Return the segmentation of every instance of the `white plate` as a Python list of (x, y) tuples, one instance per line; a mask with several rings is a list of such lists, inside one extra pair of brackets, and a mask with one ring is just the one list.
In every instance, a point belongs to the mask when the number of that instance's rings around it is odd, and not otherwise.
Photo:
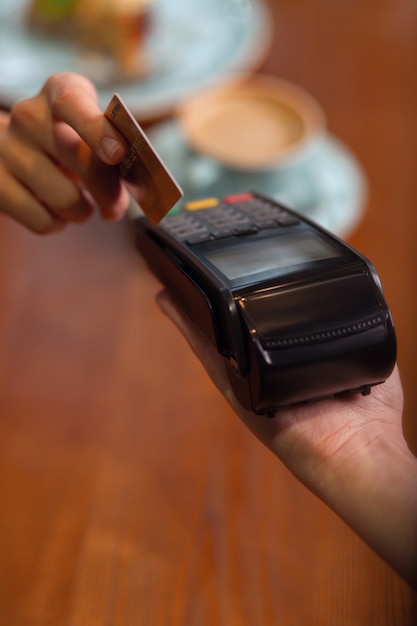
[(26, 31), (23, 18), (29, 0), (0, 0), (0, 102), (7, 107), (18, 99), (34, 95), (49, 75), (63, 71), (76, 71), (90, 76), (99, 89), (100, 104), (103, 110), (116, 90), (136, 116), (143, 121), (167, 114), (184, 98), (198, 90), (227, 78), (230, 73), (250, 69), (257, 65), (265, 55), (271, 37), (271, 21), (263, 0), (155, 0), (152, 31), (147, 46), (147, 53), (151, 61), (151, 70), (147, 78), (131, 84), (113, 82), (105, 83), (98, 73), (98, 67), (91, 66), (76, 46), (50, 40)]
[(178, 208), (183, 201), (212, 196), (219, 197), (224, 195), (250, 191), (262, 193), (275, 199), (298, 211), (340, 237), (347, 238), (353, 231), (362, 217), (366, 199), (366, 182), (364, 174), (358, 162), (346, 146), (329, 134), (325, 134), (311, 144), (292, 166), (270, 171), (262, 176), (256, 173), (237, 173), (231, 170), (221, 168), (213, 161), (201, 158), (188, 149), (177, 125), (173, 120), (154, 126), (149, 133), (149, 138), (166, 164), (183, 188), (185, 197), (174, 209)]

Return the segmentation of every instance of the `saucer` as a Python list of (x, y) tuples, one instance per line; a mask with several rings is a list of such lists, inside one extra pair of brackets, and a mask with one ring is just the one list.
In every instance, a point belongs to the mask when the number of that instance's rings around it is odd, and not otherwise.
[(178, 124), (174, 121), (168, 121), (155, 126), (148, 131), (148, 136), (161, 157), (184, 190), (184, 198), (172, 209), (174, 213), (184, 202), (210, 196), (220, 196), (248, 191), (261, 193), (270, 197), (297, 211), (341, 238), (347, 238), (354, 230), (362, 218), (366, 199), (366, 180), (362, 168), (350, 150), (337, 138), (325, 132), (305, 149), (290, 166), (269, 171), (265, 174), (254, 172), (237, 173), (221, 167), (214, 161), (203, 159), (191, 152), (184, 139)]

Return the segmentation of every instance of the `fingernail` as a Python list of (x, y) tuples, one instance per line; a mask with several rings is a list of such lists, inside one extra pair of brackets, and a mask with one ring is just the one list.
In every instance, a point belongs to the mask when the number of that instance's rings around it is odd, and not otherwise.
[(117, 140), (112, 137), (106, 136), (101, 141), (100, 145), (103, 152), (106, 158), (110, 161), (115, 163), (121, 160), (124, 154), (124, 149), (121, 143)]

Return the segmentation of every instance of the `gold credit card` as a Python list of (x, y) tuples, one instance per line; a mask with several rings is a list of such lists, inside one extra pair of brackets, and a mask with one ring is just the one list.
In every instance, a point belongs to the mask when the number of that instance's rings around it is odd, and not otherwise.
[(130, 192), (150, 221), (155, 225), (167, 214), (183, 195), (182, 190), (151, 144), (140, 126), (121, 99), (118, 94), (115, 94), (106, 109), (105, 115), (124, 138), (128, 145), (127, 153), (123, 161), (118, 166), (121, 175), (126, 182)]

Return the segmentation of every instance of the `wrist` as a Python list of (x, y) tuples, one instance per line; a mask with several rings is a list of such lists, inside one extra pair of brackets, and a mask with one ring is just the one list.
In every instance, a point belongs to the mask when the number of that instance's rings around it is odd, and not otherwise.
[(375, 551), (398, 572), (413, 585), (417, 585), (417, 460), (411, 453), (402, 435), (394, 434), (388, 428), (385, 433), (380, 431), (361, 445), (357, 445), (351, 450), (344, 450), (343, 456), (336, 455), (327, 468), (326, 477), (317, 483), (319, 497), (324, 501)]

